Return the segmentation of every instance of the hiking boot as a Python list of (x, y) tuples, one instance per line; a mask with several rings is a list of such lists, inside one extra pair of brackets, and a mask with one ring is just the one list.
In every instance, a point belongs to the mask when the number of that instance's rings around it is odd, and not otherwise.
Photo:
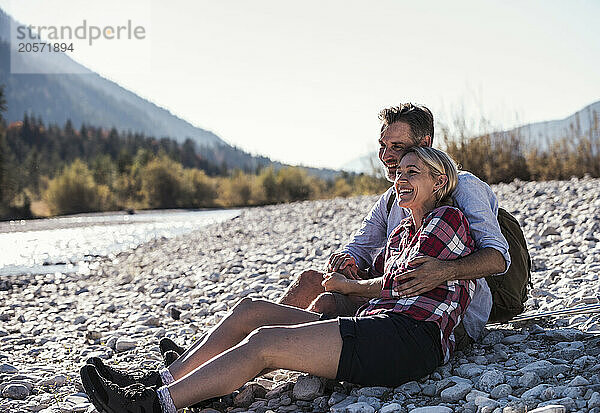
[(164, 359), (164, 357), (165, 353), (169, 351), (174, 351), (179, 356), (185, 352), (185, 348), (182, 347), (178, 345), (172, 340), (168, 338), (165, 337), (160, 340), (159, 345), (160, 352)]
[(180, 355), (174, 351), (168, 350), (170, 351), (166, 351), (163, 355), (163, 358), (165, 366), (168, 367), (176, 360), (180, 357)]
[(93, 404), (100, 413), (115, 413), (120, 412), (143, 413), (162, 413), (162, 409), (158, 397), (156, 390), (138, 383), (122, 388), (115, 384), (105, 380), (100, 376), (93, 365), (87, 364), (80, 371), (82, 383), (85, 390)]
[(87, 360), (87, 364), (93, 366), (102, 378), (121, 387), (126, 387), (135, 384), (141, 384), (147, 387), (159, 387), (163, 385), (162, 380), (158, 371), (143, 372), (139, 371), (134, 373), (127, 373), (105, 365), (99, 357), (93, 357)]

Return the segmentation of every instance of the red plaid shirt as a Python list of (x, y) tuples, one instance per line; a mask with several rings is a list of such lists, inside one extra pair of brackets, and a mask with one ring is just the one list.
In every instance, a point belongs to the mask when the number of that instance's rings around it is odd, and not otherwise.
[(476, 280), (456, 280), (446, 282), (432, 290), (418, 296), (401, 299), (394, 290), (398, 283), (394, 278), (412, 268), (408, 263), (416, 257), (428, 256), (443, 260), (451, 260), (468, 255), (476, 249), (470, 234), (468, 222), (460, 210), (454, 207), (442, 206), (429, 213), (423, 220), (422, 226), (416, 231), (412, 217), (405, 218), (391, 233), (384, 251), (384, 265), (383, 286), (380, 298), (373, 299), (359, 310), (357, 315), (370, 315), (382, 312), (398, 312), (417, 320), (435, 322), (439, 327), (441, 334), (441, 342), (445, 363), (454, 349), (455, 343), (453, 331), (470, 302), (475, 290)]

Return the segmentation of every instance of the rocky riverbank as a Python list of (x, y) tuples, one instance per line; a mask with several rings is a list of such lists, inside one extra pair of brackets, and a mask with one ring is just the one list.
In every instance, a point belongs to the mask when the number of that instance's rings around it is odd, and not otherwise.
[[(295, 274), (310, 268), (323, 268), (329, 254), (342, 247), (377, 197), (357, 197), (247, 209), (237, 218), (178, 238), (155, 241), (92, 266), (91, 275), (59, 274), (4, 278), (0, 284), (0, 412), (94, 412), (80, 385), (78, 371), (87, 358), (97, 355), (122, 368), (159, 365), (158, 339), (166, 335), (187, 346), (216, 323), (242, 297), (278, 299)], [(206, 407), (222, 411), (289, 412), (295, 411), (336, 412), (490, 412), (561, 411), (600, 412), (600, 318), (598, 314), (568, 316), (513, 325), (490, 326), (484, 340), (465, 352), (460, 352), (426, 379), (395, 388), (359, 387), (283, 371), (275, 372)], [(543, 311), (596, 303), (600, 294), (600, 181), (594, 178), (556, 182), (518, 182), (493, 186), (502, 206), (517, 217), (523, 226), (534, 264), (533, 286), (526, 309)], [(564, 406), (549, 411), (548, 405)]]

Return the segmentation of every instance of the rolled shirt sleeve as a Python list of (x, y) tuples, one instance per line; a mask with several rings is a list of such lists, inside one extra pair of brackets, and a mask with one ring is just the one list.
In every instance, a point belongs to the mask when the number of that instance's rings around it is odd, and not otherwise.
[(351, 237), (349, 242), (342, 251), (352, 256), (356, 261), (359, 267), (363, 269), (369, 268), (372, 264), (375, 257), (385, 246), (387, 242), (387, 238), (393, 227), (388, 232), (388, 222), (387, 203), (395, 188), (390, 187), (378, 200), (364, 219), (361, 226)]
[(488, 248), (493, 248), (502, 253), (506, 263), (505, 270), (501, 274), (506, 272), (511, 262), (509, 252), (508, 242), (502, 234), (497, 218), (498, 208), (498, 202), (495, 195), (489, 186), (471, 173), (462, 171), (459, 174), (457, 187), (452, 195), (456, 205), (463, 213), (469, 222), (471, 234), (478, 249)]

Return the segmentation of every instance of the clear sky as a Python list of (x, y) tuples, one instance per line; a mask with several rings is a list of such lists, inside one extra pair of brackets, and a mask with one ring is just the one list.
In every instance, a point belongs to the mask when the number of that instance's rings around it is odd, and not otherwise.
[(563, 118), (600, 98), (600, 1), (500, 1), (302, 0), (146, 1), (0, 0), (0, 6), (20, 22), (30, 24), (72, 24), (85, 18), (99, 20), (120, 17), (144, 24), (151, 54), (132, 49), (131, 43), (112, 48), (101, 44), (73, 57), (88, 67), (200, 127), (214, 131), (226, 141), (248, 151), (288, 163), (335, 168), (375, 148), (378, 135), (377, 113), (381, 108), (409, 100), (427, 104), (441, 121), (461, 112), (472, 121), (484, 116), (499, 128), (532, 122)]

